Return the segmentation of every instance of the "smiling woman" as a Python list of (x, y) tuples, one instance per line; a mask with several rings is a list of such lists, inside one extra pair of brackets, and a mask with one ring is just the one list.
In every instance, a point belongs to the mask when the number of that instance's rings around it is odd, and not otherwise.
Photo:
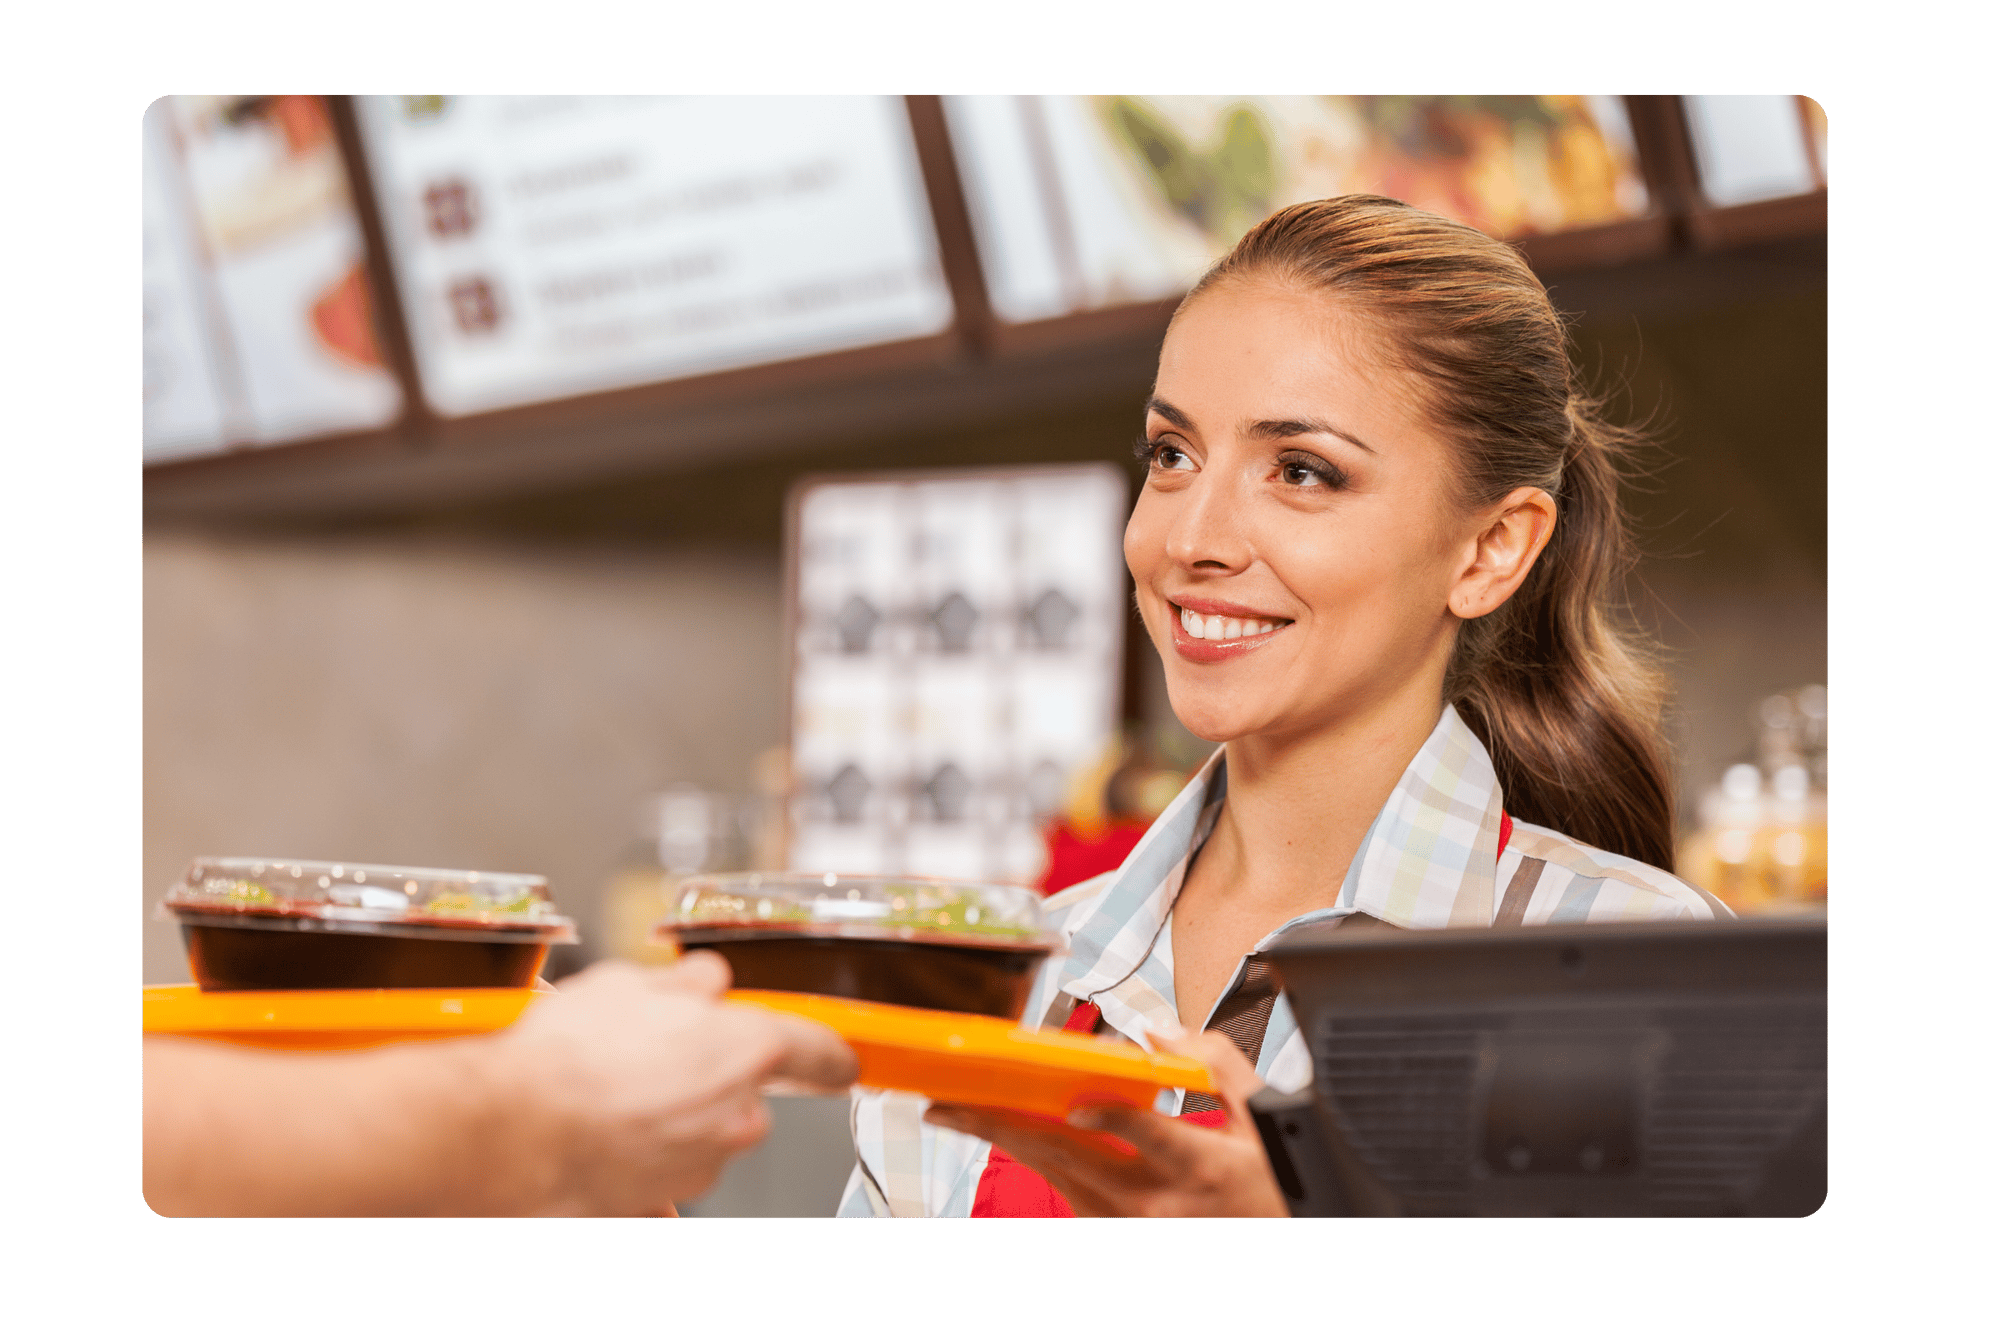
[(1619, 437), (1575, 385), (1563, 324), (1519, 254), (1473, 229), (1381, 197), (1350, 196), (1286, 208), (1253, 229), (1184, 300), (1166, 336), (1139, 446), (1149, 474), (1126, 529), (1125, 554), (1178, 718), (1220, 748), (1117, 871), (1054, 896), (1048, 906), (1070, 950), (1044, 967), (1027, 1006), (1029, 1021), (1153, 1042), (1209, 1061), (1221, 1096), (1159, 1109), (1082, 1108), (1066, 1127), (876, 1093), (859, 1095), (855, 1121), (860, 1161), (842, 1213), (1021, 1215), (1283, 1212), (1244, 1105), (1261, 1081), (1290, 1090), (1310, 1075), (1304, 1041), (1262, 955), (1281, 934), (1311, 922), (1414, 928), (1718, 916), (1719, 904), (1662, 870), (1673, 843), (1660, 676), (1611, 607), (1630, 550), (1617, 496)]

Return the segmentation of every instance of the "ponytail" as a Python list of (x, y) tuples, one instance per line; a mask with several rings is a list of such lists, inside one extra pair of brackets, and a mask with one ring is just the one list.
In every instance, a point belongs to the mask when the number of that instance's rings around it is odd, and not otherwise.
[(1671, 869), (1674, 853), (1673, 796), (1661, 723), (1666, 681), (1643, 643), (1612, 611), (1635, 555), (1619, 497), (1620, 465), (1633, 441), (1630, 434), (1602, 422), (1592, 403), (1571, 403), (1572, 439), (1557, 492), (1558, 518), (1548, 546), (1513, 597), (1491, 614), (1462, 626), (1444, 693), (1487, 748), (1512, 815), (1652, 865)]
[(1496, 611), (1461, 626), (1443, 693), (1490, 752), (1510, 814), (1652, 865), (1672, 867), (1673, 799), (1662, 720), (1665, 680), (1644, 640), (1619, 615), (1617, 600), (1635, 555), (1618, 494), (1623, 462), (1638, 437), (1604, 421), (1595, 403), (1577, 390), (1565, 328), (1531, 269), (1513, 248), (1462, 224), (1378, 196), (1352, 195), (1291, 206), (1260, 222), (1194, 288), (1187, 300), (1223, 280), (1255, 273), (1303, 283), (1369, 316), (1387, 334), (1389, 358), (1420, 388), (1430, 413), (1458, 447), (1458, 500), (1468, 508), (1484, 507), (1523, 485), (1539, 486), (1556, 498), (1557, 518), (1550, 541), (1516, 593)]

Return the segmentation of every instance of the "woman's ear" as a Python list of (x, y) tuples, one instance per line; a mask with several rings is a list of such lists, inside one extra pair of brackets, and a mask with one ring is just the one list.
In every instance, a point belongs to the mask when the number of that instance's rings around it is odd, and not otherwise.
[(1473, 619), (1489, 614), (1507, 601), (1526, 577), (1552, 535), (1557, 516), (1554, 498), (1538, 487), (1520, 487), (1482, 513), (1482, 528), (1474, 535), (1466, 563), (1448, 595), (1448, 610), (1461, 619)]

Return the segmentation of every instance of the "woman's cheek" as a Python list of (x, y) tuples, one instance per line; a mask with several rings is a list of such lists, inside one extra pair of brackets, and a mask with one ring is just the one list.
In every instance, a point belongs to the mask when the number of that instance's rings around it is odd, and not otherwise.
[(1146, 496), (1142, 493), (1129, 519), (1124, 533), (1122, 547), (1128, 570), (1138, 587), (1145, 587), (1161, 554), (1161, 543), (1150, 530), (1153, 525), (1150, 521)]
[(1156, 645), (1164, 651), (1171, 637), (1166, 625), (1158, 623), (1160, 616), (1159, 599), (1151, 591), (1166, 562), (1164, 534), (1158, 530), (1160, 526), (1157, 504), (1148, 505), (1149, 496), (1142, 492), (1124, 532), (1123, 551), (1128, 570), (1133, 580), (1142, 621)]

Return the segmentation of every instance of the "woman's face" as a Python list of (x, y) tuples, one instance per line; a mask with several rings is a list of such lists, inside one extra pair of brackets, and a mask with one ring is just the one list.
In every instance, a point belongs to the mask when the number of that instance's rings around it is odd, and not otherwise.
[(1145, 623), (1163, 659), (1173, 709), (1190, 731), (1213, 742), (1260, 734), (1282, 739), (1365, 719), (1385, 708), (1436, 706), (1457, 623), (1447, 604), (1477, 537), (1476, 522), (1450, 502), (1448, 447), (1420, 409), (1412, 382), (1377, 356), (1380, 336), (1333, 299), (1253, 277), (1222, 283), (1184, 308), (1166, 336), (1145, 428), (1152, 451), (1145, 485), (1128, 524), (1123, 545)]

